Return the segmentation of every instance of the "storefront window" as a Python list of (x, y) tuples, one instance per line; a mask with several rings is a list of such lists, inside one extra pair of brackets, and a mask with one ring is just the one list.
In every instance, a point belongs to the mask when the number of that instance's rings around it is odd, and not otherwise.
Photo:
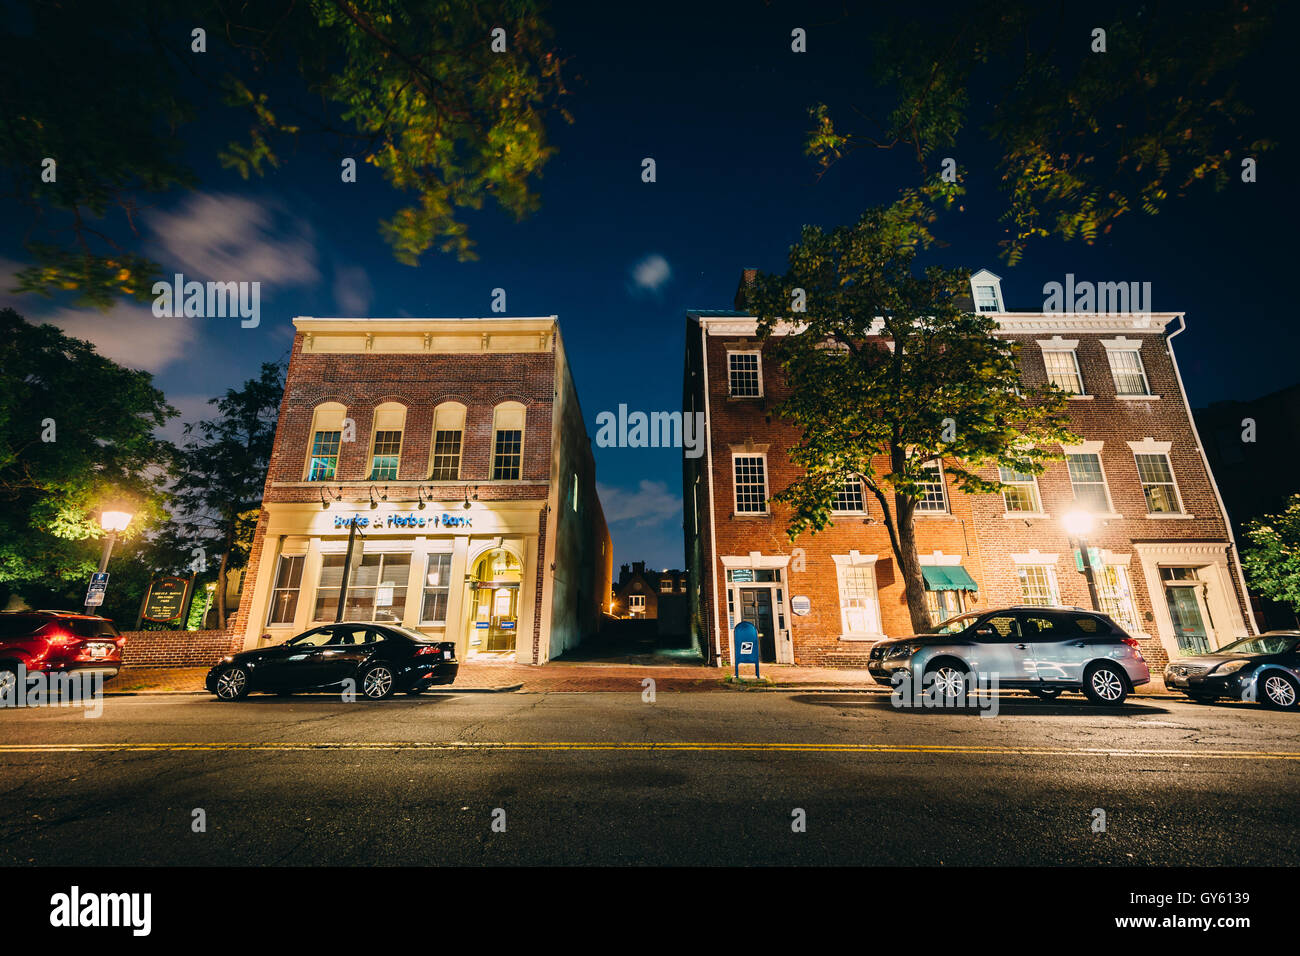
[(1094, 567), (1095, 582), (1101, 611), (1109, 616), (1118, 624), (1127, 631), (1133, 632), (1139, 630), (1136, 622), (1126, 567), (1108, 564), (1101, 567)]
[(965, 612), (964, 603), (964, 592), (960, 590), (947, 589), (943, 590), (925, 590), (926, 604), (931, 623), (936, 626), (948, 620)]
[(437, 553), (428, 555), (422, 601), (421, 623), (444, 624), (446, 620), (450, 581), (451, 553)]
[(1051, 567), (1043, 565), (1020, 565), (1017, 570), (1021, 591), (1022, 604), (1037, 606), (1053, 606), (1059, 603), (1054, 572)]
[(300, 590), (304, 556), (300, 555), (291, 556), (281, 555), (279, 561), (275, 582), (271, 597), (268, 624), (292, 624), (295, 618)]
[[(367, 554), (354, 560), (347, 593), (344, 620), (400, 622), (404, 619), (410, 562), (410, 554)], [(342, 581), (344, 554), (330, 554), (323, 557), (320, 583), (317, 590), (314, 619), (318, 621), (333, 621), (337, 613), (339, 592)]]

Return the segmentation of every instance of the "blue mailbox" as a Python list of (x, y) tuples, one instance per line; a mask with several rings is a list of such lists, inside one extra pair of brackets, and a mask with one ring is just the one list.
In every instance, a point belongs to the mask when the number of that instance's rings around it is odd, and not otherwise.
[(750, 621), (741, 621), (734, 629), (733, 636), (735, 671), (735, 676), (739, 678), (739, 664), (744, 663), (752, 663), (755, 668), (755, 677), (759, 677), (760, 654), (759, 637), (756, 627)]

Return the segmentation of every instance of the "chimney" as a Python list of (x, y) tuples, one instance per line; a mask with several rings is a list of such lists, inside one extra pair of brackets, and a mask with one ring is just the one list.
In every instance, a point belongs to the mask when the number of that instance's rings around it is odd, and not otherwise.
[(634, 574), (645, 575), (645, 561), (637, 561), (632, 564)]
[(753, 268), (742, 269), (741, 279), (735, 294), (733, 305), (736, 311), (746, 311), (749, 289), (753, 284), (758, 270)]

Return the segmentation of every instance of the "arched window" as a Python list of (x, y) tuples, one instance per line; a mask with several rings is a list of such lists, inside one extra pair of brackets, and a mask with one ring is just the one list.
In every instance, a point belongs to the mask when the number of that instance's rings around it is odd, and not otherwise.
[(397, 480), (400, 462), (400, 455), (406, 410), (405, 406), (396, 402), (389, 402), (377, 406), (374, 413), (371, 465), (369, 480), (376, 481), (386, 481)]
[(347, 408), (340, 403), (328, 402), (317, 406), (313, 412), (308, 453), (304, 475), (308, 481), (326, 481), (335, 479)]
[(431, 481), (457, 481), (460, 477), (460, 466), (466, 407), (458, 402), (445, 402), (435, 408), (433, 438), (429, 476)]
[(494, 408), (494, 443), (492, 480), (518, 480), (521, 476), (521, 471), (525, 410), (522, 404), (515, 402), (505, 402)]

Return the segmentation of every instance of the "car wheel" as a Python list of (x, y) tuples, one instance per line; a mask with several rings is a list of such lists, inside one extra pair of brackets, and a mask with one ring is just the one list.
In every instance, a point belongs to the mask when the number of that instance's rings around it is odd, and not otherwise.
[(242, 666), (237, 665), (226, 668), (217, 676), (215, 692), (219, 700), (226, 701), (234, 701), (246, 697), (250, 689), (250, 684), (247, 672)]
[(17, 686), (18, 682), (17, 673), (14, 669), (8, 666), (0, 667), (0, 700), (10, 699), (17, 702)]
[(391, 696), (395, 688), (395, 679), (391, 667), (385, 663), (376, 663), (367, 668), (363, 674), (361, 683), (363, 695), (367, 698), (373, 700), (381, 700)]
[(1258, 691), (1258, 699), (1264, 706), (1276, 709), (1291, 709), (1297, 707), (1297, 701), (1300, 697), (1300, 690), (1295, 681), (1285, 674), (1274, 672), (1263, 675)]
[(1084, 679), (1083, 690), (1088, 699), (1094, 703), (1108, 705), (1117, 705), (1125, 699), (1128, 693), (1125, 677), (1115, 664), (1101, 663), (1090, 668)]
[(1042, 699), (1051, 700), (1060, 696), (1062, 689), (1058, 687), (1050, 688), (1031, 688), (1030, 693)]
[(926, 669), (925, 676), (930, 679), (927, 682), (942, 699), (951, 700), (967, 694), (967, 683), (969, 672), (958, 665), (950, 663), (942, 663)]

